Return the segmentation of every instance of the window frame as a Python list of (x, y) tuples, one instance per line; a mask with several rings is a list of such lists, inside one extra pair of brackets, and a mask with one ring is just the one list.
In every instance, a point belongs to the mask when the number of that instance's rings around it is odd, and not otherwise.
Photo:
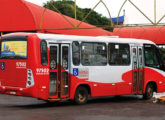
[(40, 45), (40, 56), (41, 58), (40, 58), (42, 66), (47, 66), (48, 64), (48, 50), (47, 48), (46, 50), (46, 54), (45, 52), (46, 56), (45, 54), (46, 58), (46, 63), (45, 64), (41, 61), (44, 61), (42, 59), (42, 48), (41, 50), (42, 46), (42, 43), (45, 42), (46, 44), (46, 49), (47, 47), (47, 43), (46, 40), (41, 40)]
[[(108, 64), (111, 66), (130, 66), (131, 64), (131, 51), (130, 53), (131, 49), (130, 51), (131, 48), (129, 43), (115, 43), (113, 42), (111, 43), (112, 42), (108, 43)], [(110, 53), (109, 52), (109, 48), (110, 44), (116, 44), (121, 45), (125, 44), (123, 45), (128, 45), (129, 51), (128, 50), (129, 54), (129, 63), (127, 64), (121, 65), (123, 64), (110, 64), (110, 58), (109, 60), (110, 56), (109, 58)]]
[[(56, 70), (57, 69), (58, 57), (58, 46), (56, 46), (50, 45), (49, 48), (49, 59), (48, 57), (49, 61), (49, 69), (52, 70)], [(52, 53), (55, 54), (56, 52), (56, 56), (52, 56), (55, 57), (57, 58), (55, 59), (54, 59), (56, 66), (55, 64), (55, 68), (52, 68), (51, 65), (51, 56), (52, 58), (51, 53), (52, 50), (50, 49), (53, 47), (57, 48), (55, 50), (57, 51)]]
[[(143, 50), (144, 54), (144, 66), (153, 68), (160, 69), (160, 70), (164, 69), (164, 67), (163, 63), (162, 58), (159, 52), (158, 53), (159, 48), (152, 44), (143, 44), (143, 46), (144, 52)], [(145, 50), (145, 45), (151, 45), (151, 48), (155, 47), (154, 48), (154, 52), (156, 53), (157, 52), (156, 56), (158, 60), (160, 67), (155, 67), (146, 65), (146, 61)]]
[[(80, 54), (81, 58), (80, 56), (80, 62), (82, 66), (107, 66), (108, 64), (108, 60), (107, 47), (108, 49), (106, 42), (92, 42), (88, 41), (90, 42), (86, 41), (82, 41), (81, 44), (80, 50)], [(82, 47), (83, 43), (89, 43), (96, 44), (100, 44), (100, 43), (105, 45), (106, 53), (106, 64), (102, 65), (86, 65), (82, 64)]]
[[(0, 59), (6, 59), (11, 60), (9, 59), (14, 60), (27, 60), (28, 58), (28, 41), (27, 37), (22, 36), (20, 37), (16, 38), (18, 37), (9, 37), (8, 39), (8, 37), (1, 40), (0, 43)], [(1, 55), (1, 49), (3, 40), (4, 41), (26, 41), (27, 42), (26, 51), (26, 56), (27, 54), (26, 58), (2, 58)], [(14, 57), (14, 56), (13, 55), (13, 57)]]
[[(72, 64), (75, 66), (79, 66), (81, 63), (81, 43), (80, 43), (77, 41), (73, 41), (72, 44)], [(78, 64), (74, 64), (74, 60), (73, 62), (74, 59), (73, 58), (74, 53), (73, 55), (73, 43), (76, 42), (79, 44), (79, 63)]]
[[(165, 44), (157, 44), (157, 47), (160, 53), (160, 57), (162, 62), (164, 64), (165, 60), (165, 54), (162, 53), (165, 53), (165, 50), (162, 50), (162, 48), (165, 49)], [(164, 65), (163, 65), (163, 66), (164, 66)]]
[[(61, 58), (62, 56), (61, 63), (62, 65), (61, 66), (63, 67), (61, 68), (67, 70), (69, 67), (69, 47), (67, 46), (62, 46), (61, 51), (62, 49), (62, 54)], [(64, 60), (64, 53), (66, 52), (65, 49), (66, 47), (67, 49), (67, 57), (66, 61), (67, 63), (67, 67), (65, 67), (63, 66), (65, 58)]]

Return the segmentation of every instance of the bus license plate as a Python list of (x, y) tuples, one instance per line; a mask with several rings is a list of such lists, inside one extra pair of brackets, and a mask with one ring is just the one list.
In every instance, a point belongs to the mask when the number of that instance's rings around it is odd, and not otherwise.
[(10, 94), (15, 95), (17, 93), (14, 91), (10, 91)]

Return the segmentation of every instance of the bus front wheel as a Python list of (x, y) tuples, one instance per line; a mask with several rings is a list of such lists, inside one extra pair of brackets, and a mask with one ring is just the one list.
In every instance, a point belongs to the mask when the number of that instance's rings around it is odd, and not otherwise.
[(74, 100), (76, 104), (80, 104), (78, 105), (85, 104), (87, 102), (88, 98), (88, 91), (85, 87), (81, 86), (79, 87), (78, 87), (76, 91)]
[(152, 98), (153, 96), (154, 88), (152, 84), (148, 84), (145, 91), (145, 94), (143, 94), (143, 99), (147, 99), (147, 100)]

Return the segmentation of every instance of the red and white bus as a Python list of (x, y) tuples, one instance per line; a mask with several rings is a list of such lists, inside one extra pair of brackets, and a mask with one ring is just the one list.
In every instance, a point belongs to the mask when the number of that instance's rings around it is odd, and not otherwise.
[(49, 101), (74, 100), (76, 103), (81, 104), (86, 103), (89, 97), (94, 98), (94, 97), (122, 95), (139, 94), (143, 95), (147, 99), (151, 98), (154, 92), (165, 92), (165, 70), (160, 51), (152, 41), (121, 38), (99, 37), (76, 36), (64, 35), (57, 35), (34, 33), (12, 33), (2, 37), (1, 42), (0, 67), (0, 93), (15, 95), (28, 96)]

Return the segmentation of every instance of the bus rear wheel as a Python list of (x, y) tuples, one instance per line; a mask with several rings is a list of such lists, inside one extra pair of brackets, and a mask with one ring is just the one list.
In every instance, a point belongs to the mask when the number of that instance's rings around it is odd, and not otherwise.
[(145, 94), (143, 94), (143, 99), (146, 99), (147, 100), (152, 98), (153, 96), (154, 88), (152, 84), (148, 84), (145, 91)]
[(85, 104), (87, 102), (88, 98), (88, 91), (85, 87), (81, 86), (79, 87), (78, 87), (76, 91), (74, 100), (76, 104), (80, 104), (78, 105)]

